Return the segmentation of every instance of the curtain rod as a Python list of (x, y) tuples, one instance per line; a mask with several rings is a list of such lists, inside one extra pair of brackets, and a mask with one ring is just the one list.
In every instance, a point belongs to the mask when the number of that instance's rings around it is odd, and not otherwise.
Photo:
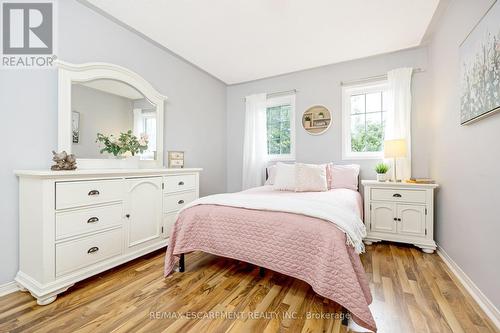
[[(372, 81), (379, 80), (387, 79), (387, 73), (382, 75), (373, 76), (359, 79), (345, 81), (341, 81), (340, 84), (341, 86), (350, 85)], [(420, 73), (425, 72), (425, 70), (421, 68), (414, 68), (412, 73)]]
[[(292, 90), (281, 91), (277, 92), (269, 93), (266, 94), (267, 98), (280, 95), (284, 95), (289, 94), (296, 93), (299, 91), (296, 89), (290, 89)], [(245, 97), (242, 99), (244, 100), (247, 98)]]

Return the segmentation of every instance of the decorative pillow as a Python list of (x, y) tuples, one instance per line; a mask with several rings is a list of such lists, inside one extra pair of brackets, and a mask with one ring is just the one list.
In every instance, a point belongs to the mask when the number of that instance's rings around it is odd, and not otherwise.
[(315, 191), (327, 191), (328, 189), (327, 179), (326, 172), (326, 165), (305, 164), (301, 163), (296, 163), (296, 192)]
[(289, 164), (278, 162), (276, 165), (276, 174), (274, 182), (274, 190), (295, 191), (296, 187), (296, 168), (295, 164)]
[(276, 177), (276, 165), (272, 165), (268, 167), (267, 168), (267, 179), (265, 183), (265, 185), (274, 185)]
[(324, 165), (326, 169), (326, 176), (327, 180), (328, 190), (332, 189), (333, 183), (333, 163), (326, 163), (328, 164), (324, 164)]
[(333, 182), (332, 183), (332, 188), (344, 188), (358, 191), (358, 178), (360, 166), (356, 164), (350, 165), (334, 165), (332, 171)]

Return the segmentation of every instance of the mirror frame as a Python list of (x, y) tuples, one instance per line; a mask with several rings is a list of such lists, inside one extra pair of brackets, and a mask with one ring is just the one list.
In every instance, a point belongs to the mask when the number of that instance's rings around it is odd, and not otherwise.
[[(113, 64), (96, 62), (92, 63), (74, 64), (58, 60), (53, 63), (58, 67), (58, 151), (64, 150), (70, 154), (72, 150), (71, 101), (71, 95), (72, 83), (79, 82), (85, 82), (100, 79), (110, 79), (120, 81), (125, 83), (136, 89), (146, 97), (150, 102), (156, 106), (157, 128), (157, 152), (155, 160), (142, 160), (138, 163), (140, 168), (154, 168), (163, 167), (164, 123), (164, 104), (167, 99), (167, 97), (158, 92), (151, 84), (138, 74), (126, 68)], [(119, 168), (119, 160), (107, 159), (92, 159), (80, 158), (77, 156), (78, 169), (88, 169)]]

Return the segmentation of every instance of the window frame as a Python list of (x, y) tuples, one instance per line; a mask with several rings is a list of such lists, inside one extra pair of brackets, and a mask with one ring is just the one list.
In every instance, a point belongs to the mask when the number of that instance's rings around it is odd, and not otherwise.
[[(388, 90), (388, 81), (385, 79), (353, 85), (342, 86), (342, 119), (343, 123), (342, 126), (342, 159), (345, 160), (383, 159), (383, 151), (379, 152), (352, 152), (351, 147), (351, 96), (356, 95), (373, 93), (382, 91), (382, 94)], [(383, 99), (382, 101), (382, 107), (383, 105)], [(365, 113), (366, 115), (366, 108)]]
[(289, 94), (291, 95), (278, 96), (274, 97), (272, 96), (267, 98), (266, 107), (266, 145), (267, 143), (267, 108), (274, 107), (284, 105), (291, 105), (290, 124), (290, 154), (268, 154), (268, 161), (294, 161), (296, 157), (295, 155), (296, 151), (295, 147), (296, 139), (296, 130), (295, 126), (296, 122), (295, 115), (295, 94)]

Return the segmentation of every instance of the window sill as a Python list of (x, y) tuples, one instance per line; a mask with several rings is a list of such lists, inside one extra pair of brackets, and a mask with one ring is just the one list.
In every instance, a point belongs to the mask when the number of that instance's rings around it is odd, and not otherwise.
[(384, 157), (382, 153), (380, 154), (362, 154), (358, 155), (354, 154), (343, 155), (342, 158), (342, 160), (380, 160), (384, 159)]
[(295, 161), (295, 157), (293, 156), (279, 156), (273, 155), (275, 156), (268, 156), (268, 161), (271, 162), (288, 162)]

